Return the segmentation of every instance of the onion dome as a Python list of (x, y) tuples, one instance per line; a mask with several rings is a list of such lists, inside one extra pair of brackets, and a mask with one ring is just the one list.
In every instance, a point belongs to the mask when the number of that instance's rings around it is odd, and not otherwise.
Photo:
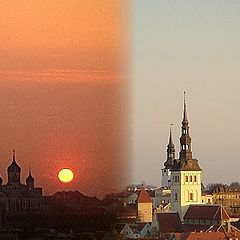
[(8, 168), (7, 169), (8, 172), (20, 173), (21, 171), (21, 170), (20, 166), (16, 163), (15, 150), (13, 150), (13, 157), (12, 162)]
[(8, 184), (20, 184), (20, 178), (21, 170), (20, 166), (16, 163), (15, 155), (15, 151), (13, 149), (13, 156), (12, 163), (10, 165), (7, 170), (8, 174)]
[(26, 182), (27, 184), (32, 183), (34, 183), (34, 179), (31, 174), (31, 169), (29, 169), (29, 174), (27, 178), (26, 177)]

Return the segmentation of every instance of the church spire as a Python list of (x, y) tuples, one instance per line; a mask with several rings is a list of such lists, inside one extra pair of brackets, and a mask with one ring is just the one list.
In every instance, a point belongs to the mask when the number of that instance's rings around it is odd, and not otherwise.
[(180, 139), (180, 147), (181, 145), (180, 154), (180, 160), (183, 160), (192, 159), (191, 144), (191, 138), (189, 134), (189, 123), (187, 117), (187, 113), (186, 98), (186, 94), (184, 90), (184, 100), (183, 113), (183, 117), (181, 131), (182, 131)]
[(16, 162), (16, 154), (14, 149), (13, 148), (12, 158), (13, 162)]
[(187, 115), (186, 99), (186, 93), (184, 90), (184, 106), (183, 117), (183, 121), (182, 122), (186, 124), (188, 124)]
[(175, 158), (175, 147), (172, 140), (172, 130), (170, 127), (169, 138), (169, 142), (167, 146), (167, 160), (164, 164), (165, 167), (169, 169), (170, 168), (173, 166), (173, 162)]

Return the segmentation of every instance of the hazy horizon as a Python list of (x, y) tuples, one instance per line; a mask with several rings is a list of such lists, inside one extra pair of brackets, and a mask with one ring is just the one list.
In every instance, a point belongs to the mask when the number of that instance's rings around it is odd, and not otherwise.
[[(44, 194), (65, 190), (79, 190), (85, 194), (101, 196), (107, 192), (117, 190), (123, 185), (127, 178), (124, 169), (128, 164), (125, 144), (122, 140), (122, 136), (126, 136), (125, 124), (127, 120), (126, 109), (127, 91), (127, 57), (128, 35), (127, 28), (128, 18), (127, 13), (128, 9), (125, 1), (80, 1), (76, 0), (40, 1), (15, 0), (0, 3), (1, 23), (0, 58), (0, 134), (0, 174), (3, 178), (3, 183), (6, 184), (6, 170), (11, 162), (12, 149), (16, 149), (16, 159), (22, 170), (21, 180), (24, 184), (30, 166), (37, 187), (43, 187)], [(61, 183), (56, 176), (61, 168), (71, 168), (76, 176), (71, 183)]]

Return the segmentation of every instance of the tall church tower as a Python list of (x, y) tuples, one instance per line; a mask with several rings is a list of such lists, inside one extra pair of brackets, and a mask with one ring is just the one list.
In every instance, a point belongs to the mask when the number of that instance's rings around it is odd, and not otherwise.
[(181, 219), (182, 219), (187, 209), (190, 204), (201, 204), (201, 176), (202, 170), (198, 164), (198, 160), (192, 158), (191, 142), (191, 138), (189, 134), (189, 123), (187, 117), (187, 110), (185, 96), (185, 91), (184, 93), (184, 104), (182, 125), (181, 130), (179, 159), (174, 161), (173, 167), (171, 171), (171, 188), (170, 186), (171, 192), (171, 210), (179, 213)]
[(175, 147), (172, 140), (172, 131), (170, 127), (169, 142), (167, 146), (167, 159), (165, 163), (164, 164), (164, 168), (162, 170), (162, 179), (161, 186), (164, 187), (170, 187), (171, 177), (171, 170), (173, 167), (173, 165), (175, 157)]

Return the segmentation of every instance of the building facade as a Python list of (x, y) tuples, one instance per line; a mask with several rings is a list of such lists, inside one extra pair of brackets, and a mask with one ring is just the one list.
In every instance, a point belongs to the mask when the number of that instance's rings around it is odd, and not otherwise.
[(34, 183), (34, 179), (31, 173), (31, 170), (29, 170), (29, 174), (26, 180), (26, 184), (22, 184), (20, 178), (21, 180), (21, 167), (17, 164), (16, 160), (15, 151), (13, 151), (12, 161), (8, 168), (7, 167), (7, 172), (8, 180), (6, 184), (3, 184), (3, 180), (0, 176), (0, 202), (1, 210), (6, 212), (19, 213), (27, 211), (31, 209), (37, 211), (42, 209), (43, 203), (42, 188), (35, 187)]
[(140, 193), (137, 200), (137, 204), (138, 218), (141, 222), (152, 222), (153, 212), (153, 205), (152, 200), (146, 190), (143, 188)]
[(214, 205), (215, 204), (221, 204), (225, 208), (229, 215), (233, 218), (240, 218), (240, 191), (236, 191), (225, 189), (218, 189), (217, 191), (213, 192), (213, 197), (212, 197)]
[(184, 104), (182, 125), (181, 129), (180, 146), (179, 159), (175, 159), (175, 152), (174, 145), (172, 142), (171, 130), (170, 135), (169, 142), (167, 150), (167, 160), (165, 163), (165, 168), (169, 169), (171, 173), (170, 187), (171, 193), (171, 210), (179, 213), (181, 220), (182, 220), (185, 213), (190, 204), (201, 204), (202, 201), (201, 196), (201, 177), (202, 169), (199, 167), (198, 160), (192, 157), (191, 138), (189, 132), (189, 123), (187, 117), (187, 109), (186, 105), (185, 96), (184, 97)]

